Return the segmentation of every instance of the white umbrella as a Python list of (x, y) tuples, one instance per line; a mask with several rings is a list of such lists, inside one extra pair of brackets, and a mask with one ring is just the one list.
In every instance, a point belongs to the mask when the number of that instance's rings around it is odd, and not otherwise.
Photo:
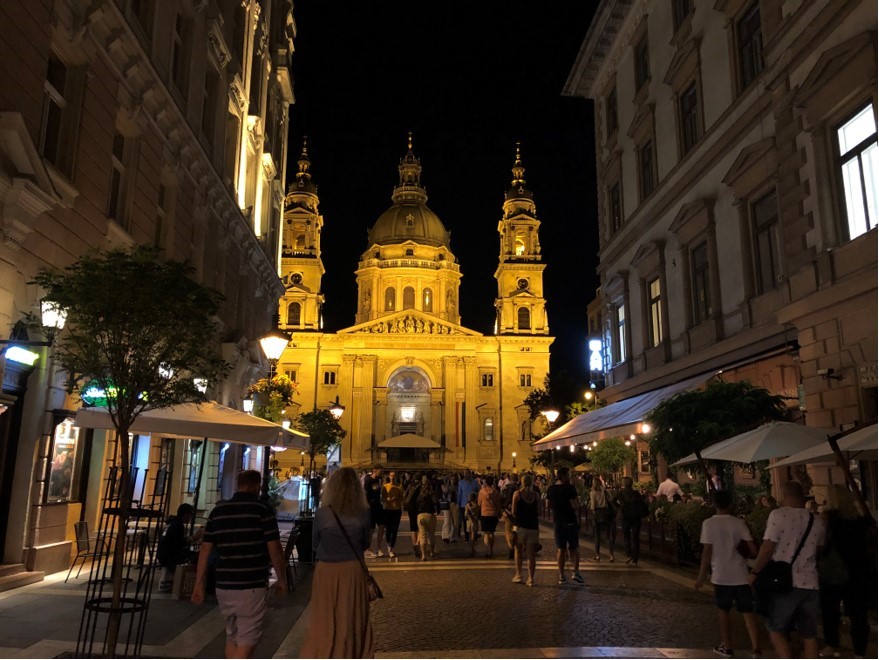
[[(140, 414), (130, 429), (133, 434), (154, 434), (166, 437), (191, 438), (207, 438), (217, 441), (266, 446), (281, 446), (306, 450), (308, 435), (293, 429), (287, 429), (271, 422), (213, 402), (200, 403), (188, 403), (166, 408), (150, 410)], [(115, 428), (106, 408), (84, 408), (77, 411), (75, 425), (82, 428), (111, 429)]]
[[(838, 444), (840, 451), (848, 453), (848, 458), (877, 461), (877, 425), (874, 424), (854, 432), (839, 439)], [(835, 462), (836, 458), (829, 444), (821, 444), (799, 452), (770, 466), (771, 468), (775, 468), (798, 464)]]
[[(700, 452), (704, 460), (722, 460), (747, 463), (792, 455), (800, 451), (826, 442), (828, 437), (832, 432), (825, 429), (787, 422), (772, 422), (732, 437), (710, 446)], [(674, 463), (674, 466), (697, 462), (696, 455), (692, 454)]]

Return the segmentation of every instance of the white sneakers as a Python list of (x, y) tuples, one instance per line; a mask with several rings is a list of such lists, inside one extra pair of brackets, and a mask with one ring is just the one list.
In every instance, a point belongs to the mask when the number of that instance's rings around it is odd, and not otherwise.
[(370, 550), (369, 549), (364, 552), (364, 554), (365, 558), (369, 559), (373, 559), (377, 557), (377, 555)]

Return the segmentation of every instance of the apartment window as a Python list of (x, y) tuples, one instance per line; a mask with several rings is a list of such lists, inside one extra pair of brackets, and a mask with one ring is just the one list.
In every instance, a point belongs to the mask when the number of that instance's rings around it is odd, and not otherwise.
[(655, 347), (660, 345), (663, 339), (662, 330), (662, 325), (663, 305), (661, 293), (661, 287), (659, 278), (655, 278), (648, 282), (647, 288), (648, 296), (649, 322), (649, 343), (650, 347)]
[(702, 242), (691, 250), (691, 278), (693, 302), (693, 324), (698, 324), (708, 319), (711, 313), (710, 294), (710, 280), (707, 242)]
[(423, 311), (428, 312), (433, 312), (433, 296), (431, 288), (425, 288), (423, 291)]
[(626, 335), (626, 310), (624, 304), (618, 305), (616, 310), (617, 332), (617, 363), (625, 361), (627, 356)]
[(385, 295), (384, 297), (385, 301), (384, 305), (385, 311), (394, 311), (396, 302), (395, 299), (395, 291), (394, 287), (387, 287), (385, 291)]
[(608, 136), (614, 135), (618, 128), (618, 118), (617, 93), (615, 86), (608, 95), (606, 101), (607, 123), (607, 132)]
[(336, 371), (332, 370), (325, 370), (323, 374), (323, 384), (332, 386), (336, 385), (337, 375)]
[(301, 314), (302, 308), (300, 302), (293, 302), (288, 305), (288, 312), (287, 321), (288, 325), (299, 326), (301, 322)]
[(520, 307), (517, 312), (518, 328), (520, 330), (531, 330), (531, 315), (529, 309), (525, 307)]
[(519, 387), (532, 387), (532, 375), (529, 373), (519, 373)]
[(616, 233), (621, 228), (622, 224), (621, 195), (619, 182), (610, 187), (609, 196), (609, 207), (612, 233)]
[(635, 54), (635, 84), (636, 90), (640, 90), (642, 87), (650, 78), (649, 46), (646, 33), (635, 47), (634, 56)]
[(839, 156), (839, 169), (842, 181), (848, 232), (848, 238), (852, 239), (870, 230), (877, 225), (877, 213), (879, 213), (879, 147), (877, 147), (877, 126), (872, 104), (868, 104), (836, 129), (837, 149)]
[(404, 288), (403, 295), (403, 309), (413, 309), (415, 306), (415, 292), (413, 287), (408, 286)]
[(483, 425), (483, 437), (484, 441), (489, 442), (493, 441), (493, 418), (485, 418)]
[(227, 185), (234, 190), (237, 180), (238, 152), (240, 144), (240, 122), (238, 116), (234, 113), (230, 111), (226, 114), (225, 131), (224, 162), (224, 177)]
[(682, 92), (679, 98), (679, 107), (681, 127), (682, 153), (686, 154), (693, 148), (700, 138), (698, 98), (697, 90), (695, 82), (694, 82)]
[(243, 66), (244, 62), (245, 44), (247, 21), (247, 11), (242, 3), (238, 1), (235, 11), (234, 24), (232, 42), (232, 48), (235, 54), (239, 66)]
[(174, 25), (172, 37), (171, 72), (172, 80), (178, 91), (185, 95), (186, 87), (187, 61), (186, 50), (188, 26), (186, 17), (182, 14), (178, 12)]
[(694, 0), (672, 0), (672, 4), (674, 25), (674, 29), (677, 30), (690, 15), (694, 9)]
[(297, 382), (297, 378), (298, 374), (297, 370), (293, 369), (289, 369), (284, 371), (285, 374), (289, 379), (295, 383)]
[(107, 217), (114, 220), (121, 226), (127, 229), (127, 215), (125, 207), (128, 167), (127, 153), (130, 149), (129, 140), (117, 132), (114, 136), (111, 157), (111, 171), (110, 186), (107, 210)]
[(153, 22), (154, 18), (153, 9), (156, 0), (130, 0), (130, 5), (131, 13), (138, 23), (140, 28), (144, 34), (148, 38), (152, 36)]
[(753, 82), (762, 71), (764, 66), (763, 62), (761, 20), (759, 6), (759, 0), (755, 0), (742, 17), (737, 22), (736, 31), (741, 87), (746, 88)]
[(756, 280), (759, 294), (776, 288), (780, 273), (779, 231), (778, 212), (776, 194), (774, 190), (752, 204), (752, 214), (755, 251)]
[(68, 106), (68, 101), (65, 95), (67, 91), (68, 73), (67, 66), (54, 55), (50, 53), (44, 87), (44, 102), (41, 132), (40, 151), (41, 155), (54, 165), (58, 166), (62, 139), (62, 122), (64, 113)]
[(652, 140), (649, 140), (639, 148), (640, 192), (642, 201), (648, 197), (654, 190), (654, 157)]
[(168, 199), (168, 191), (166, 186), (161, 182), (159, 187), (156, 211), (156, 221), (153, 245), (156, 247), (162, 247), (167, 229), (167, 210), (166, 206)]
[(493, 380), (493, 373), (483, 373), (481, 376), (481, 387), (494, 387)]
[(204, 85), (201, 124), (202, 135), (206, 138), (209, 146), (213, 147), (213, 143), (215, 130), (217, 109), (216, 94), (217, 86), (217, 76), (209, 71), (205, 77)]

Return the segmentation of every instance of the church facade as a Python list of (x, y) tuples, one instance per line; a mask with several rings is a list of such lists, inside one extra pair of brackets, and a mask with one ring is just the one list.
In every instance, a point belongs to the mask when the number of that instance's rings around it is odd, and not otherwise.
[[(321, 319), (323, 266), (320, 244), (324, 223), (307, 151), (304, 147), (295, 177), (288, 190), (284, 217), (281, 274), (286, 291), (279, 304), (280, 327), (292, 338), (277, 367), (297, 382), (300, 392), (288, 417), (338, 401), (346, 408), (340, 422), (348, 433), (332, 462), (358, 467), (376, 464), (401, 468), (505, 470), (528, 467), (532, 427), (523, 401), (531, 390), (541, 386), (549, 369), (550, 334), (543, 293), (543, 264), (539, 239), (540, 223), (531, 191), (526, 188), (519, 148), (498, 226), (500, 249), (496, 275), (497, 285), (495, 335), (485, 335), (461, 325), (459, 299), (462, 274), (443, 222), (427, 205), (420, 160), (414, 154), (410, 135), (407, 152), (399, 163), (399, 182), (392, 194), (392, 206), (381, 214), (369, 232), (367, 244), (355, 271), (358, 293), (353, 325), (335, 332), (323, 332)], [(295, 458), (280, 454), (281, 466)]]

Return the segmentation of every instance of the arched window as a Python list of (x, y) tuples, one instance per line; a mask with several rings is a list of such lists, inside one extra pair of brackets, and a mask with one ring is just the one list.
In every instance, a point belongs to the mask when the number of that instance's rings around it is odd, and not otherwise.
[(396, 303), (395, 297), (396, 297), (395, 289), (392, 287), (388, 287), (385, 291), (385, 301), (384, 305), (385, 311), (394, 311)]
[(299, 326), (301, 322), (301, 304), (297, 302), (293, 302), (288, 305), (287, 321), (288, 325)]
[(305, 237), (302, 233), (296, 236), (295, 243), (295, 249), (305, 249)]
[(413, 287), (408, 287), (408, 286), (404, 288), (403, 295), (403, 309), (413, 309), (415, 305), (415, 292)]
[(520, 307), (517, 312), (518, 322), (518, 330), (531, 330), (530, 313), (528, 308), (524, 307)]
[(428, 312), (433, 312), (433, 299), (432, 290), (429, 288), (425, 288), (423, 291), (423, 311)]
[(525, 253), (525, 237), (521, 235), (517, 235), (515, 238), (515, 256), (523, 256)]
[(493, 441), (493, 419), (489, 417), (485, 419), (483, 424), (484, 434), (483, 440), (487, 442)]

